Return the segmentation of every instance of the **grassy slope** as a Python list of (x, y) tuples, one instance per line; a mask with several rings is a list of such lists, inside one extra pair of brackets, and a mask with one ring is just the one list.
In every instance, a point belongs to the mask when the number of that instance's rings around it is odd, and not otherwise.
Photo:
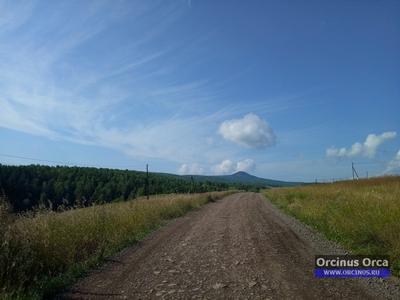
[(215, 192), (211, 193), (187, 195), (169, 195), (152, 197), (148, 200), (144, 199), (96, 206), (57, 213), (45, 211), (34, 216), (25, 215), (12, 220), (6, 220), (6, 215), (0, 211), (0, 239), (0, 298), (40, 298), (44, 296), (48, 296), (72, 282), (84, 274), (86, 270), (102, 262), (104, 258), (141, 239), (148, 233), (161, 225), (165, 220), (180, 216), (190, 210), (206, 203), (223, 197), (232, 192)]
[(340, 243), (357, 254), (383, 254), (391, 256), (393, 273), (400, 276), (400, 176), (395, 177), (386, 177), (364, 180), (339, 182), (331, 184), (322, 184), (290, 188), (271, 189), (264, 192), (268, 199), (283, 210), (315, 228), (324, 234), (330, 239)]

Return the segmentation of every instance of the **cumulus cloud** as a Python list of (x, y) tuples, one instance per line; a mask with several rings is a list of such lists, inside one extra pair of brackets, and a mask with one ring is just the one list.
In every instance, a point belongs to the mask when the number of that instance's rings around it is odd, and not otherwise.
[(222, 123), (219, 128), (219, 132), (223, 137), (224, 139), (249, 148), (265, 148), (274, 145), (276, 141), (276, 136), (272, 128), (268, 124), (267, 122), (263, 120), (258, 116), (252, 113), (249, 113), (242, 118), (238, 119), (227, 120)]
[(179, 174), (184, 175), (200, 175), (204, 174), (204, 168), (200, 165), (197, 163), (194, 163), (190, 164), (182, 164), (178, 170)]
[(220, 175), (225, 175), (234, 173), (240, 171), (250, 172), (255, 170), (256, 166), (254, 160), (250, 159), (246, 159), (241, 161), (235, 162), (232, 161), (228, 159), (224, 160), (220, 163), (212, 167), (212, 170), (215, 174)]
[(220, 164), (215, 165), (212, 169), (215, 174), (219, 175), (230, 174), (234, 172), (235, 170), (235, 166), (234, 162), (228, 159), (227, 160), (223, 160)]
[(237, 162), (236, 167), (236, 171), (239, 171), (250, 172), (254, 171), (256, 166), (254, 160), (250, 159), (245, 159), (245, 160)]
[(393, 159), (388, 164), (385, 173), (394, 173), (400, 171), (400, 150), (399, 150)]
[(368, 135), (365, 140), (362, 144), (358, 142), (355, 143), (348, 149), (344, 147), (340, 148), (331, 147), (326, 150), (326, 157), (346, 157), (363, 156), (371, 158), (375, 156), (378, 147), (386, 141), (392, 139), (396, 137), (397, 133), (393, 131), (389, 132), (385, 132), (379, 135), (373, 134)]

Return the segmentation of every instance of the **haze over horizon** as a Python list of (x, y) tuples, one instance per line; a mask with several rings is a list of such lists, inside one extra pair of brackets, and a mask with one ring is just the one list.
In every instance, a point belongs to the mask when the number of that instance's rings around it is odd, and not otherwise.
[(206, 1), (33, 1), (0, 1), (0, 164), (58, 163), (140, 170), (149, 162), (152, 171), (185, 174), (220, 175), (243, 171), (260, 177), (289, 181), (312, 181), (316, 179), (350, 178), (352, 161), (361, 175), (400, 174), (400, 1), (365, 1), (356, 3), (345, 1), (310, 1), (301, 4), (294, 1), (256, 1), (250, 2)]

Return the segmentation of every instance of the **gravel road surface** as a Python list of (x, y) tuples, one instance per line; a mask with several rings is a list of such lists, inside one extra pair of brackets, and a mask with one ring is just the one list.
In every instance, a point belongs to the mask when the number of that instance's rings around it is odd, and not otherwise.
[(373, 299), (378, 295), (382, 298), (398, 298), (397, 290), (378, 282), (361, 279), (317, 279), (313, 277), (314, 254), (336, 254), (342, 252), (295, 220), (281, 213), (259, 194), (253, 193), (238, 193), (203, 207), (171, 222), (136, 245), (123, 251), (99, 269), (95, 270), (58, 298), (67, 299), (326, 299)]

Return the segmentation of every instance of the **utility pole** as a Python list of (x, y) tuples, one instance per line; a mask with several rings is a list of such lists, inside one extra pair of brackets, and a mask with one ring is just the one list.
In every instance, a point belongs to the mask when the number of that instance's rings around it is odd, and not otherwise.
[(146, 164), (146, 196), (148, 200), (149, 198), (149, 177), (148, 168), (148, 164)]
[(353, 180), (354, 180), (356, 175), (357, 179), (359, 179), (358, 173), (357, 172), (355, 168), (354, 167), (354, 162), (352, 162), (352, 172)]
[(191, 189), (190, 193), (194, 193), (195, 185), (194, 181), (194, 177), (192, 175), (191, 177)]
[(369, 178), (368, 174), (368, 171), (366, 171), (366, 176), (367, 180)]

